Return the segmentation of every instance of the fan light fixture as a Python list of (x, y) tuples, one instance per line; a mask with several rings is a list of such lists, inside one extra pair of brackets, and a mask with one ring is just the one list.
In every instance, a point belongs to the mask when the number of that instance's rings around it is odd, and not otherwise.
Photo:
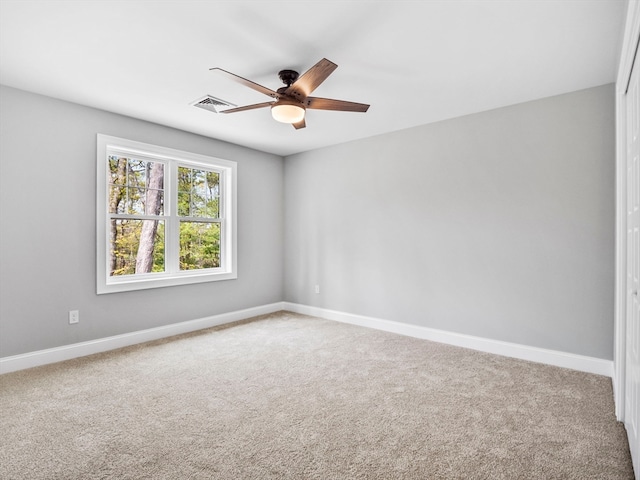
[(275, 120), (283, 123), (294, 124), (303, 120), (305, 116), (305, 109), (301, 106), (297, 104), (285, 102), (281, 99), (280, 101), (271, 107), (272, 116)]

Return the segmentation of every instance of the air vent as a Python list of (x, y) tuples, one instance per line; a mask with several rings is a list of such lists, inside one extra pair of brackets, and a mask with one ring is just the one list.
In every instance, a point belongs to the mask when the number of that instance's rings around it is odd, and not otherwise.
[(197, 100), (192, 103), (193, 106), (207, 110), (212, 112), (217, 113), (230, 107), (234, 107), (237, 106), (233, 104), (212, 96), (208, 95)]

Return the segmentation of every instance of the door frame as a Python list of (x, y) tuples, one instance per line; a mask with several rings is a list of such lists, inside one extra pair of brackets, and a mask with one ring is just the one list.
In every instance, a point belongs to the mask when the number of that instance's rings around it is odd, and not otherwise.
[[(626, 111), (626, 93), (640, 39), (640, 0), (629, 0), (628, 5), (619, 66), (616, 82), (616, 242), (615, 307), (614, 364), (613, 388), (617, 421), (624, 422), (625, 418), (625, 389), (626, 357), (626, 314), (627, 290), (626, 286), (627, 272), (626, 254), (627, 184), (627, 153), (626, 134), (627, 130)], [(638, 52), (638, 64), (635, 68), (640, 68), (640, 52)]]

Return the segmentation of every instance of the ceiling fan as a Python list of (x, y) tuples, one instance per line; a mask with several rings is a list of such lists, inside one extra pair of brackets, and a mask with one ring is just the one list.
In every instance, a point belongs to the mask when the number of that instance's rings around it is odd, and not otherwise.
[(231, 79), (250, 88), (275, 99), (275, 101), (271, 101), (228, 109), (221, 112), (226, 114), (262, 108), (270, 107), (273, 118), (278, 121), (292, 124), (295, 129), (306, 128), (305, 115), (306, 109), (312, 109), (357, 112), (367, 112), (369, 105), (355, 102), (308, 96), (337, 68), (336, 64), (324, 58), (300, 76), (295, 70), (283, 70), (279, 72), (280, 79), (286, 86), (275, 91), (225, 70), (217, 67), (209, 69), (223, 73)]

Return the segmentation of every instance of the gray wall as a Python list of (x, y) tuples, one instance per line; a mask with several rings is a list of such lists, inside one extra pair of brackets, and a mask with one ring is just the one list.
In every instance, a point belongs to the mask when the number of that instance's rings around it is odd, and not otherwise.
[[(169, 324), (281, 301), (283, 296), (283, 158), (149, 123), (5, 87), (0, 87), (0, 357), (7, 356)], [(101, 133), (227, 159), (238, 162), (238, 279), (193, 285), (96, 296), (95, 260), (96, 240), (95, 186), (96, 182), (96, 133)], [(80, 309), (80, 324), (68, 325), (69, 309)]]
[[(445, 121), (285, 158), (285, 297), (288, 301), (494, 339), (608, 359), (613, 359), (614, 228), (614, 87), (609, 85)], [(313, 293), (315, 284), (320, 284), (320, 294)]]
[[(8, 88), (0, 89), (0, 357), (105, 337), (285, 300), (320, 307), (612, 360), (614, 264), (614, 89), (609, 85), (429, 125), (297, 155), (286, 159), (161, 126)], [(239, 276), (237, 280), (96, 296), (95, 289), (95, 136), (97, 132), (238, 161), (239, 180)], [(80, 325), (67, 325), (69, 309), (80, 309)]]

